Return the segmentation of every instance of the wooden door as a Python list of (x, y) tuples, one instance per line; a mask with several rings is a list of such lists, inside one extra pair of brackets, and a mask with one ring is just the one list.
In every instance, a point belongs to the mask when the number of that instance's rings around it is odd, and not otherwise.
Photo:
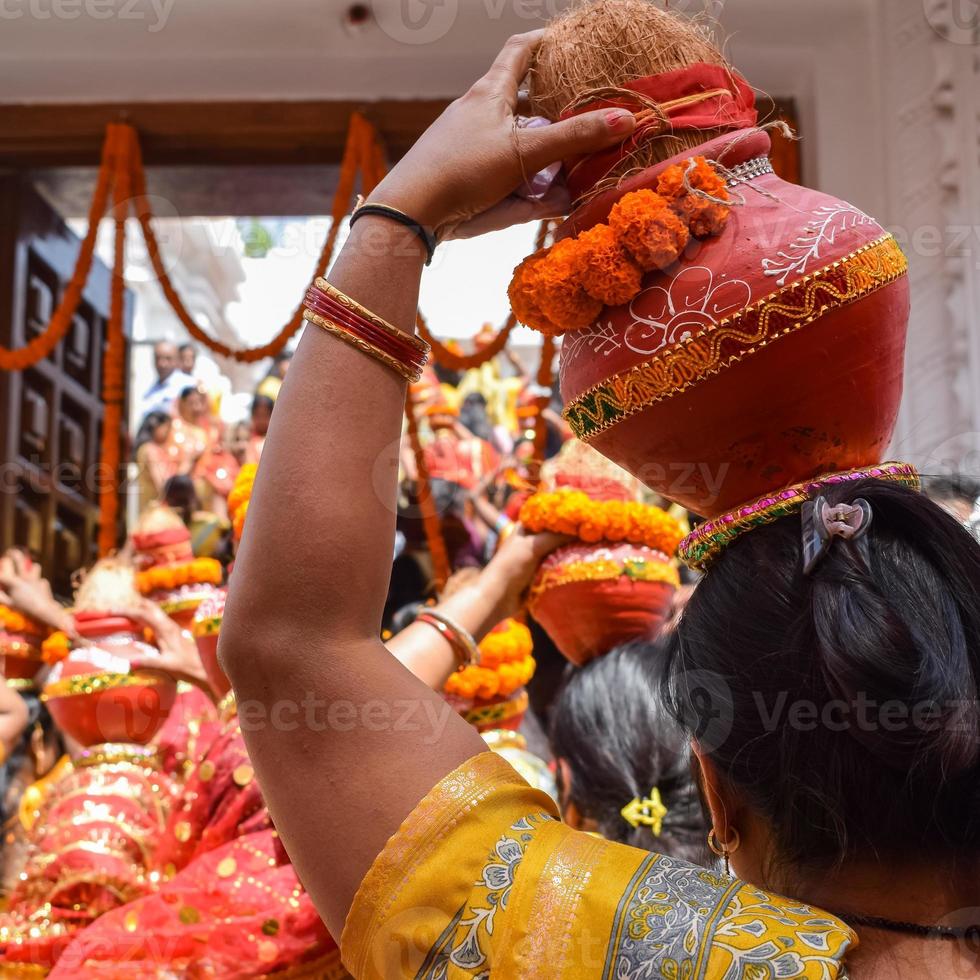
[[(71, 328), (50, 356), (22, 373), (0, 372), (0, 459), (3, 465), (0, 492), (0, 543), (4, 548), (14, 545), (28, 549), (40, 561), (57, 594), (69, 597), (73, 572), (93, 561), (97, 555), (102, 363), (109, 306), (110, 270), (96, 258)], [(43, 331), (73, 271), (80, 243), (63, 219), (37, 194), (26, 175), (13, 173), (0, 182), (0, 344), (17, 348)], [(126, 295), (126, 334), (128, 338), (133, 297)]]

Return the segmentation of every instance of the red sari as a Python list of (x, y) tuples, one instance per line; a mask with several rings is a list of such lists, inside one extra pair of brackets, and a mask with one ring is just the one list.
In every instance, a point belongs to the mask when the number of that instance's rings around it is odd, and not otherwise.
[(153, 750), (131, 745), (103, 745), (84, 751), (52, 788), (29, 835), (27, 859), (21, 878), (0, 921), (1, 975), (13, 972), (12, 963), (51, 967), (75, 933), (109, 911), (156, 890), (159, 880), (154, 858), (175, 792), (171, 779), (159, 769)]
[(231, 715), (201, 761), (190, 773), (178, 803), (173, 809), (154, 857), (163, 882), (158, 892), (102, 917), (74, 940), (51, 978), (101, 978), (153, 976), (165, 968), (185, 977), (261, 977), (269, 974), (326, 978), (348, 976), (340, 965), (339, 952), (298, 880), (276, 834), (250, 765), (237, 716)]

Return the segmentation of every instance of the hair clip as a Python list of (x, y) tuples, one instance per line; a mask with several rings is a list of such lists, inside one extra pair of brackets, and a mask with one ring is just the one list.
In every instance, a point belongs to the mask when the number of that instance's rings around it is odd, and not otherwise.
[(655, 836), (660, 836), (664, 817), (668, 814), (668, 809), (664, 804), (658, 787), (654, 787), (651, 791), (650, 797), (642, 799), (635, 798), (622, 808), (621, 814), (626, 822), (636, 830), (642, 825), (650, 828)]
[[(828, 552), (835, 538), (841, 538), (847, 541), (858, 541), (864, 537), (872, 521), (872, 506), (863, 498), (856, 499), (853, 504), (841, 504), (831, 507), (823, 496), (819, 496), (813, 500), (805, 502), (802, 509), (803, 555), (803, 575), (810, 575)], [(864, 550), (867, 558), (867, 546), (865, 541)]]

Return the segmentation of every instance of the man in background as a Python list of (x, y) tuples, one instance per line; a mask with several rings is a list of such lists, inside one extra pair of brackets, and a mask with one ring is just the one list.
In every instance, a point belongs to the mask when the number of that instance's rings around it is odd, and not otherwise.
[(197, 357), (197, 351), (193, 344), (186, 342), (181, 344), (178, 350), (179, 369), (185, 373), (193, 377), (197, 377), (195, 369)]
[(138, 416), (142, 419), (153, 410), (171, 415), (174, 402), (183, 390), (196, 385), (194, 377), (180, 368), (180, 355), (176, 345), (168, 341), (160, 341), (154, 347), (154, 362), (158, 378), (147, 390), (141, 398)]

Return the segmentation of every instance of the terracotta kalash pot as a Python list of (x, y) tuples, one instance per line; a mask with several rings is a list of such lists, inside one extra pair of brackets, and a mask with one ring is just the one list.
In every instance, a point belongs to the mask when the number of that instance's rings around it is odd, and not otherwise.
[(227, 592), (223, 589), (219, 589), (203, 601), (197, 609), (191, 629), (209, 684), (219, 698), (225, 697), (231, 690), (231, 684), (220, 665), (217, 656), (218, 637), (222, 620)]
[[(219, 698), (227, 698), (231, 692), (231, 684), (220, 665), (217, 654), (218, 641), (228, 589), (220, 588), (213, 590), (198, 606), (190, 628), (210, 685)], [(228, 498), (228, 511), (232, 523), (234, 540), (237, 545), (241, 537), (257, 470), (257, 464), (246, 464), (240, 469)]]
[(626, 487), (615, 497), (612, 484), (601, 488), (593, 484), (588, 492), (570, 485), (533, 495), (521, 508), (520, 521), (528, 530), (571, 534), (579, 540), (556, 550), (541, 563), (530, 590), (529, 609), (567, 659), (578, 667), (628, 641), (655, 638), (671, 614), (674, 594), (680, 582), (674, 555), (684, 533), (679, 523), (662, 509), (629, 499)]
[(128, 618), (92, 612), (75, 612), (76, 631), (90, 644), (76, 649), (52, 668), (44, 687), (42, 697), (56, 723), (68, 735), (86, 747), (109, 743), (148, 744), (167, 719), (176, 698), (176, 681), (161, 674), (133, 671), (130, 661), (136, 657), (145, 663), (160, 655), (156, 648), (143, 641), (143, 628)]
[[(512, 307), (521, 321), (546, 333), (564, 335), (559, 382), (572, 432), (663, 495), (700, 515), (712, 517), (772, 490), (823, 474), (879, 463), (889, 445), (900, 401), (909, 304), (907, 261), (893, 238), (872, 218), (840, 199), (783, 181), (771, 170), (769, 134), (756, 128), (753, 92), (691, 25), (648, 4), (610, 0), (588, 8), (588, 28), (600, 36), (617, 12), (628, 7), (632, 17), (613, 26), (631, 36), (605, 49), (602, 90), (571, 65), (557, 95), (573, 107), (568, 114), (614, 105), (632, 109), (640, 122), (634, 135), (619, 149), (564, 164), (570, 189), (579, 204), (557, 234), (561, 241), (520, 265), (510, 288)], [(639, 79), (635, 72), (646, 44), (654, 70)], [(547, 73), (551, 42), (546, 34), (537, 71)], [(586, 27), (584, 19), (570, 22), (572, 32)], [(635, 51), (629, 47), (645, 31), (645, 40)], [(686, 45), (692, 56), (672, 59)], [(695, 145), (706, 129), (714, 138)]]
[(141, 594), (157, 603), (181, 628), (190, 629), (198, 606), (221, 584), (223, 573), (220, 562), (211, 558), (195, 558), (192, 550), (190, 533), (176, 512), (166, 506), (156, 506), (144, 513), (132, 535), (133, 560), (137, 570), (136, 583)]

